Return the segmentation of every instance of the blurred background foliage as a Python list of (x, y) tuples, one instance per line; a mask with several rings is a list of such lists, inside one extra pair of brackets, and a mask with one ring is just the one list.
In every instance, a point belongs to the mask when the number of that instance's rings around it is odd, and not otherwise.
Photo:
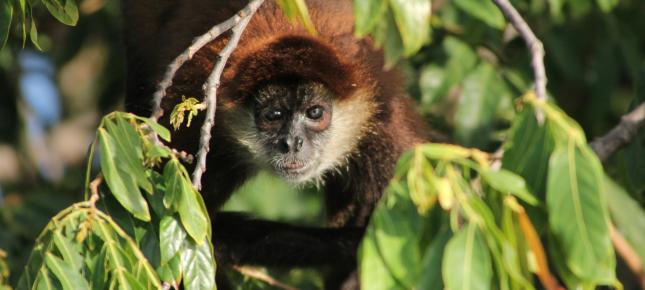
[[(119, 0), (80, 0), (78, 4), (78, 21), (75, 27), (66, 26), (52, 17), (40, 1), (30, 1), (30, 14), (38, 28), (37, 43), (41, 50), (22, 38), (22, 25), (15, 12), (7, 42), (0, 52), (0, 249), (4, 250), (11, 272), (20, 273), (35, 238), (47, 221), (58, 211), (82, 196), (82, 180), (85, 156), (100, 117), (106, 113), (123, 108), (125, 69), (124, 51), (120, 36), (121, 25)], [(397, 63), (407, 76), (408, 94), (419, 102), (418, 109), (435, 128), (451, 137), (456, 143), (493, 152), (505, 137), (515, 114), (515, 99), (526, 91), (532, 82), (529, 57), (523, 41), (490, 2), (477, 0), (434, 0), (431, 29), (426, 31), (432, 41), (417, 53)], [(549, 92), (566, 112), (580, 123), (589, 139), (603, 134), (617, 124), (630, 107), (645, 100), (645, 0), (514, 0), (514, 4), (545, 45)], [(248, 211), (257, 216), (306, 224), (321, 224), (324, 219), (322, 200), (315, 189), (294, 190), (267, 174), (261, 174), (256, 180), (242, 188), (227, 205), (227, 209)], [(608, 161), (604, 168), (635, 199), (645, 206), (645, 136), (641, 133), (639, 139)], [(316, 282), (302, 282), (304, 288), (316, 288)], [(388, 21), (397, 20), (394, 14), (386, 14)], [(298, 271), (291, 279), (309, 274)], [(358, 33), (366, 34), (370, 31), (369, 25)], [(3, 276), (4, 267), (0, 266), (0, 282)]]

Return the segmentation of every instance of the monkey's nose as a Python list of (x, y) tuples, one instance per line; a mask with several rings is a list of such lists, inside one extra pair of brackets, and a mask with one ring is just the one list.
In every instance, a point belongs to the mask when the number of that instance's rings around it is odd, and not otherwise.
[(284, 138), (279, 142), (278, 146), (279, 150), (283, 153), (294, 152), (298, 152), (300, 151), (302, 147), (304, 142), (303, 138), (302, 138), (298, 136), (290, 136)]

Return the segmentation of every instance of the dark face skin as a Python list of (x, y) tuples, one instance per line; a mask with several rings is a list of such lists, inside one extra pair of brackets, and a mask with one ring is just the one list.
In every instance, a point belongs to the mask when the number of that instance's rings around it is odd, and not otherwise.
[(332, 95), (322, 84), (315, 82), (276, 82), (260, 87), (254, 100), (255, 123), (265, 152), (271, 167), (280, 175), (291, 181), (298, 182), (306, 180), (317, 173), (321, 151), (329, 135), (325, 134), (330, 125), (332, 116)]

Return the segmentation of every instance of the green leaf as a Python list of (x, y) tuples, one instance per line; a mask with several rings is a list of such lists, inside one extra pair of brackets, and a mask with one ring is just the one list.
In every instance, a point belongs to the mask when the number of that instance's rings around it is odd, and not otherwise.
[[(389, 188), (373, 215), (369, 228), (369, 235), (363, 239), (364, 249), (361, 255), (361, 284), (367, 289), (384, 289), (379, 284), (387, 284), (393, 281), (404, 289), (410, 289), (417, 281), (420, 275), (421, 255), (418, 244), (421, 231), (421, 219), (414, 204), (408, 195), (399, 193)], [(387, 275), (383, 275), (383, 270)]]
[(117, 163), (115, 152), (117, 151), (115, 143), (110, 135), (103, 128), (99, 128), (98, 134), (100, 145), (100, 155), (102, 172), (105, 178), (106, 182), (112, 193), (122, 206), (132, 213), (136, 217), (144, 221), (150, 221), (150, 215), (147, 204), (140, 191), (135, 181), (128, 171), (123, 169), (123, 163)]
[(446, 78), (446, 71), (443, 67), (436, 64), (429, 64), (424, 67), (421, 70), (419, 78), (419, 87), (421, 91), (421, 102), (423, 106), (429, 106), (440, 100), (443, 95), (440, 91)]
[(548, 163), (550, 154), (554, 147), (554, 142), (545, 125), (539, 126), (535, 115), (535, 109), (531, 106), (525, 105), (521, 112), (515, 117), (508, 137), (503, 145), (505, 151), (502, 163), (504, 168), (516, 173), (523, 177), (531, 191), (540, 197), (545, 192)]
[(278, 5), (280, 6), (288, 18), (291, 20), (299, 19), (304, 26), (311, 34), (315, 34), (316, 30), (310, 17), (306, 4), (305, 0), (277, 0)]
[(455, 5), (473, 17), (480, 20), (494, 28), (499, 29), (503, 29), (505, 24), (505, 20), (504, 16), (501, 12), (495, 5), (492, 1), (472, 0), (454, 0)]
[(42, 0), (42, 2), (51, 14), (57, 19), (61, 22), (67, 25), (72, 26), (76, 25), (78, 21), (79, 16), (78, 9), (74, 1), (75, 0)]
[(27, 6), (26, 0), (18, 0), (19, 5), (21, 14), (21, 20), (22, 41), (22, 47), (24, 48), (26, 43), (27, 35), (27, 22), (28, 24), (27, 17), (27, 10), (26, 6)]
[(409, 56), (415, 53), (425, 44), (429, 41), (430, 31), (430, 25), (431, 9), (430, 0), (389, 0), (391, 10), (403, 43), (403, 53), (405, 56)]
[(186, 240), (186, 233), (182, 227), (180, 222), (176, 218), (172, 216), (164, 216), (160, 222), (159, 227), (159, 234), (161, 254), (161, 265), (165, 265), (179, 253), (182, 247)]
[(379, 22), (382, 21), (383, 16), (388, 6), (386, 5), (388, 4), (387, 0), (373, 0), (369, 1), (359, 0), (353, 0), (353, 8), (355, 19), (355, 33), (360, 37), (364, 36), (373, 31), (376, 27)]
[(429, 158), (437, 160), (449, 160), (466, 159), (470, 157), (471, 151), (468, 149), (460, 146), (448, 144), (431, 143), (427, 143), (418, 146), (419, 150), (425, 155)]
[(171, 141), (171, 135), (169, 130), (155, 121), (150, 118), (142, 117), (134, 115), (131, 115), (135, 118), (146, 123), (159, 137), (166, 141)]
[(641, 261), (645, 261), (645, 210), (619, 185), (607, 176), (605, 176), (604, 183), (606, 191), (606, 195), (610, 214), (617, 230), (622, 234), (631, 245), (640, 257)]
[[(51, 274), (45, 269), (47, 268), (43, 268), (38, 272), (34, 283), (34, 287), (29, 289), (44, 290), (49, 290), (60, 289), (62, 285), (60, 285), (54, 281), (52, 276), (51, 278)], [(21, 288), (21, 286), (17, 286), (21, 290), (26, 288)]]
[(360, 283), (362, 288), (374, 290), (389, 290), (406, 289), (395, 278), (390, 272), (388, 267), (380, 256), (380, 250), (376, 242), (375, 231), (374, 227), (370, 226), (367, 230), (359, 249), (360, 275)]
[(547, 185), (547, 205), (549, 224), (555, 239), (562, 250), (567, 268), (584, 283), (591, 284), (612, 284), (615, 280), (615, 258), (609, 235), (608, 224), (609, 219), (602, 184), (603, 174), (601, 165), (597, 158), (586, 145), (580, 146), (570, 138), (567, 143), (557, 147), (550, 158)]
[(403, 41), (396, 27), (396, 23), (392, 15), (391, 11), (387, 10), (382, 21), (379, 22), (373, 33), (373, 37), (377, 45), (384, 47), (385, 61), (385, 68), (388, 69), (393, 67), (402, 56), (404, 49)]
[(138, 290), (155, 289), (153, 288), (148, 288), (144, 287), (142, 283), (131, 273), (124, 270), (123, 274), (125, 277), (128, 284), (126, 285), (121, 284), (119, 288), (119, 289)]
[(64, 261), (50, 253), (47, 253), (45, 257), (45, 261), (48, 267), (60, 282), (65, 290), (83, 290), (90, 289), (89, 285), (85, 279), (79, 271), (73, 269), (70, 265), (65, 263)]
[(527, 189), (525, 180), (521, 177), (507, 170), (502, 169), (498, 171), (488, 170), (480, 170), (479, 172), (487, 183), (496, 190), (505, 193), (511, 193), (531, 205), (537, 205), (538, 201)]
[(83, 258), (79, 252), (77, 246), (71, 241), (64, 237), (58, 232), (54, 232), (53, 237), (53, 241), (66, 263), (68, 263), (74, 271), (80, 272), (83, 265)]
[(187, 232), (194, 240), (198, 244), (205, 242), (209, 225), (208, 218), (201, 208), (199, 201), (197, 199), (202, 197), (194, 189), (189, 182), (183, 182), (184, 188), (181, 195), (181, 200), (179, 201), (178, 212), (183, 225)]
[(166, 207), (171, 208), (176, 208), (179, 214), (182, 223), (186, 231), (196, 242), (201, 244), (208, 233), (209, 222), (208, 221), (207, 213), (201, 210), (200, 202), (197, 200), (202, 198), (191, 184), (188, 174), (185, 169), (176, 158), (172, 158), (166, 165), (164, 169), (164, 178), (166, 181), (166, 189), (163, 202)]
[(469, 146), (473, 146), (481, 148), (487, 146), (490, 140), (490, 135), (492, 123), (496, 110), (501, 99), (508, 96), (506, 91), (500, 89), (502, 80), (497, 74), (494, 67), (487, 63), (481, 63), (477, 68), (468, 75), (464, 81), (455, 118), (455, 122), (456, 130), (455, 134), (460, 143)]
[(38, 35), (37, 28), (35, 22), (33, 18), (31, 18), (30, 30), (29, 35), (30, 35), (30, 39), (32, 43), (37, 49), (41, 51), (43, 50), (39, 44), (38, 39)]
[(450, 237), (450, 233), (447, 230), (442, 232), (437, 236), (436, 236), (428, 246), (423, 257), (421, 267), (423, 273), (420, 278), (418, 283), (416, 289), (444, 289), (443, 281), (442, 280), (441, 265), (447, 243)]
[(596, 1), (601, 10), (606, 13), (611, 12), (611, 10), (619, 4), (619, 0), (598, 0)]
[(216, 289), (215, 280), (215, 272), (216, 266), (211, 246), (209, 241), (198, 244), (188, 240), (182, 253), (182, 267), (184, 270), (184, 279), (183, 284), (185, 289), (206, 290), (211, 290)]
[(163, 174), (163, 178), (165, 182), (165, 190), (163, 199), (163, 203), (166, 208), (174, 210), (178, 207), (179, 202), (183, 194), (185, 178), (181, 170), (182, 166), (177, 159), (174, 158), (168, 161), (164, 167)]
[(122, 164), (126, 170), (134, 179), (139, 187), (151, 194), (153, 193), (153, 186), (149, 179), (145, 168), (143, 164), (144, 162), (141, 135), (134, 129), (133, 125), (126, 120), (126, 116), (120, 114), (116, 114), (114, 120), (108, 119), (104, 120), (104, 125), (110, 135), (114, 141), (115, 147), (115, 155), (122, 161), (118, 164)]
[(458, 232), (450, 240), (446, 246), (442, 264), (443, 279), (447, 290), (486, 290), (491, 289), (491, 284), (493, 276), (492, 265), (490, 254), (483, 239), (476, 226), (469, 224)]
[(13, 1), (9, 0), (4, 0), (0, 5), (0, 50), (3, 48), (7, 41), (10, 31), (13, 14)]

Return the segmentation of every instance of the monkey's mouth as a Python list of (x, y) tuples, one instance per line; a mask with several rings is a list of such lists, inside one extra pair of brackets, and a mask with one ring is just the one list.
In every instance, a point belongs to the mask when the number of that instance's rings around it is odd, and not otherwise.
[(297, 160), (295, 161), (291, 160), (289, 161), (284, 161), (276, 164), (275, 168), (278, 173), (286, 178), (290, 179), (293, 181), (298, 181), (308, 173), (309, 169), (309, 163), (303, 161)]

